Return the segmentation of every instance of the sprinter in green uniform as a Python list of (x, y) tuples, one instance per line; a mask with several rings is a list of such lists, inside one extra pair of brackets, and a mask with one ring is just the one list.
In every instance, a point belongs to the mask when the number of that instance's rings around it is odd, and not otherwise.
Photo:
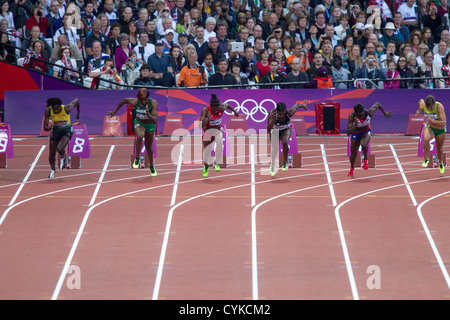
[(444, 174), (445, 170), (445, 166), (443, 162), (443, 149), (446, 133), (446, 117), (444, 107), (440, 102), (436, 102), (434, 96), (428, 95), (425, 100), (421, 99), (418, 104), (418, 109), (416, 114), (419, 114), (422, 110), (427, 119), (423, 133), (424, 143), (423, 141), (424, 157), (422, 167), (427, 167), (429, 162), (430, 142), (434, 137), (435, 139), (439, 171)]
[(138, 90), (137, 98), (125, 98), (119, 102), (117, 107), (114, 111), (107, 113), (113, 117), (124, 104), (133, 106), (136, 113), (136, 117), (133, 123), (136, 139), (136, 157), (132, 165), (134, 169), (139, 167), (139, 157), (143, 139), (145, 136), (145, 145), (149, 159), (150, 173), (153, 177), (157, 175), (154, 165), (153, 148), (153, 143), (158, 115), (157, 107), (158, 103), (153, 99), (149, 98), (149, 93), (147, 89), (143, 88)]

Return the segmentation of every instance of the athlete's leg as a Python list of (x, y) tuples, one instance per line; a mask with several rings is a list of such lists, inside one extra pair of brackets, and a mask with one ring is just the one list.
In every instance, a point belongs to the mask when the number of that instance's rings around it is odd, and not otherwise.
[(445, 141), (445, 133), (443, 133), (436, 136), (435, 137), (437, 155), (438, 163), (441, 164), (443, 163), (443, 149)]
[(204, 149), (203, 153), (203, 157), (204, 167), (209, 167), (211, 163), (210, 159), (213, 146), (212, 142), (216, 141), (215, 140), (214, 134), (216, 129), (209, 129), (204, 133), (202, 141)]
[(368, 168), (368, 146), (370, 139), (370, 131), (365, 133), (361, 136), (360, 144), (363, 152), (364, 157), (363, 168), (365, 170), (369, 169)]
[(137, 160), (139, 159), (142, 148), (142, 142), (145, 135), (146, 130), (145, 127), (139, 124), (136, 124), (134, 128), (136, 138), (135, 153), (135, 160)]
[(424, 161), (428, 161), (429, 159), (430, 145), (430, 141), (433, 139), (434, 135), (432, 129), (427, 126), (424, 127), (423, 136), (423, 144), (424, 158), (423, 156)]
[(351, 169), (354, 169), (357, 155), (360, 145), (360, 140), (355, 139), (351, 139), (351, 145), (350, 150), (351, 152), (349, 160), (350, 160)]
[(216, 143), (216, 148), (215, 152), (216, 158), (216, 164), (223, 164), (223, 142), (224, 132), (221, 130), (217, 130), (214, 135), (214, 140)]
[(149, 160), (149, 166), (152, 167), (154, 166), (154, 157), (153, 144), (154, 136), (155, 132), (150, 132), (146, 131), (145, 134), (145, 146)]
[(283, 131), (281, 135), (280, 140), (282, 141), (283, 151), (283, 155), (284, 159), (283, 161), (287, 163), (288, 159), (289, 146), (288, 144), (291, 137), (291, 128), (289, 127)]
[(56, 169), (56, 164), (55, 166), (56, 161), (56, 157), (57, 147), (58, 141), (54, 141), (50, 140), (49, 143), (49, 163), (51, 167), (51, 170), (55, 171)]

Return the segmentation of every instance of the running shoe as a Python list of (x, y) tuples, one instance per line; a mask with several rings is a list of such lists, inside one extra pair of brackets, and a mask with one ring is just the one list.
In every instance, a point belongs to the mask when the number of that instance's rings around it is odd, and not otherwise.
[(51, 170), (51, 171), (48, 177), (49, 179), (53, 179), (55, 176), (55, 170)]
[(59, 168), (62, 169), (64, 169), (66, 165), (65, 161), (65, 157), (60, 157), (60, 164)]
[(353, 177), (353, 173), (354, 169), (352, 168), (351, 168), (348, 173), (348, 177)]
[(273, 176), (275, 175), (276, 171), (275, 172), (275, 167), (272, 163), (270, 166), (270, 175)]
[(204, 178), (208, 177), (209, 172), (209, 168), (208, 166), (204, 166), (203, 169), (202, 173)]
[(139, 158), (136, 158), (133, 163), (132, 166), (134, 169), (138, 169), (139, 167)]
[(439, 170), (442, 175), (445, 171), (445, 167), (443, 163), (440, 163), (439, 166)]
[(220, 172), (221, 170), (220, 165), (219, 164), (215, 164), (214, 167), (216, 172)]
[(288, 163), (287, 162), (283, 162), (282, 167), (282, 171), (287, 171), (288, 169)]
[(152, 167), (151, 165), (150, 169), (150, 173), (152, 177), (158, 176), (157, 175), (157, 173), (153, 165)]
[(424, 159), (422, 165), (423, 168), (427, 168), (428, 167), (429, 159)]
[(361, 167), (365, 170), (368, 170), (369, 166), (368, 164), (368, 160), (364, 160), (363, 162), (363, 166)]

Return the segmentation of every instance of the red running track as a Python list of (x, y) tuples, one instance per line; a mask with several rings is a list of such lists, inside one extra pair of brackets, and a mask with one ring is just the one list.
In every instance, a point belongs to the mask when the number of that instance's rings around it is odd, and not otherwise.
[(184, 151), (185, 161), (178, 168), (179, 138), (158, 137), (156, 167), (159, 175), (152, 178), (146, 170), (129, 169), (133, 138), (91, 138), (91, 159), (82, 159), (82, 169), (58, 170), (55, 180), (48, 180), (48, 138), (21, 138), (14, 141), (15, 158), (8, 160), (8, 168), (0, 169), (1, 208), (0, 225), (0, 299), (114, 299), (203, 300), (361, 299), (450, 299), (450, 280), (448, 274), (450, 236), (448, 171), (442, 175), (437, 168), (423, 169), (417, 156), (417, 137), (389, 136), (373, 136), (370, 149), (376, 157), (376, 167), (365, 171), (357, 167), (353, 179), (346, 177), (349, 165), (346, 155), (347, 138), (342, 136), (324, 137), (298, 137), (299, 149), (303, 156), (303, 167), (280, 171), (273, 177), (267, 174), (268, 165), (261, 162), (268, 146), (255, 144), (254, 171), (250, 159), (250, 139), (240, 138), (239, 144), (245, 151), (228, 160), (234, 162), (217, 174), (212, 169), (208, 178), (202, 178), (200, 164), (185, 163), (196, 151), (186, 145)]

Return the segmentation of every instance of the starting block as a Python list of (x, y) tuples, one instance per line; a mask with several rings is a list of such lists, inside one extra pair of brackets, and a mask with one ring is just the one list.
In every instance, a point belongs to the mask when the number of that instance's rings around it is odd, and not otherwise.
[[(429, 168), (437, 167), (437, 165), (438, 167), (437, 158), (436, 154), (431, 154), (430, 152), (429, 157), (428, 168)], [(443, 154), (443, 163), (446, 168), (447, 164), (446, 159), (447, 161), (447, 159), (445, 151)]]
[[(79, 169), (82, 167), (81, 162), (81, 156), (69, 155), (71, 154), (67, 155), (66, 156), (66, 169)], [(57, 165), (59, 164), (60, 160), (60, 156), (61, 155), (57, 154)]]
[(7, 168), (7, 157), (6, 153), (0, 153), (0, 168)]
[[(368, 154), (367, 159), (368, 157), (368, 162), (369, 168), (375, 168), (376, 166), (376, 160), (375, 155)], [(364, 158), (364, 156), (360, 154), (358, 154), (356, 158), (355, 163), (361, 163), (361, 167), (362, 166)]]
[[(141, 154), (140, 157), (140, 161), (139, 168), (143, 169), (144, 168), (149, 167), (149, 159), (147, 154)], [(135, 159), (135, 155), (131, 155), (130, 169), (131, 168), (133, 164)]]
[[(300, 153), (295, 153), (293, 154), (289, 154), (288, 157), (288, 164), (289, 168), (301, 168), (303, 165), (302, 154)], [(284, 158), (283, 157), (283, 153), (279, 153), (279, 167), (282, 167), (283, 162)]]
[[(149, 158), (146, 150), (145, 143), (145, 138), (143, 138), (142, 143), (142, 145), (140, 153), (140, 168), (150, 167), (149, 166)], [(131, 160), (130, 165), (131, 169), (135, 158), (136, 158), (136, 139), (137, 141), (136, 135), (134, 139), (133, 153), (131, 156)], [(153, 157), (156, 158), (157, 154), (156, 137), (154, 137), (152, 145), (153, 151)]]

